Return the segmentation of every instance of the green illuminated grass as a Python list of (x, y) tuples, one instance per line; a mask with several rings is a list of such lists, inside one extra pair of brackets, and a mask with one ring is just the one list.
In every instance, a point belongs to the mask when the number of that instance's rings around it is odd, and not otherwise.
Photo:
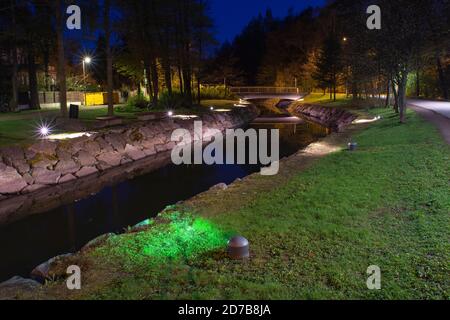
[(131, 271), (151, 265), (158, 267), (163, 263), (165, 263), (193, 258), (204, 253), (215, 250), (224, 248), (227, 243), (229, 234), (225, 233), (216, 225), (204, 219), (196, 217), (184, 212), (174, 211), (166, 211), (161, 218), (166, 219), (165, 223), (155, 224), (150, 224), (150, 232), (133, 233), (118, 237), (111, 238), (106, 246), (101, 248), (95, 253), (104, 259), (110, 260), (121, 263), (127, 271)]

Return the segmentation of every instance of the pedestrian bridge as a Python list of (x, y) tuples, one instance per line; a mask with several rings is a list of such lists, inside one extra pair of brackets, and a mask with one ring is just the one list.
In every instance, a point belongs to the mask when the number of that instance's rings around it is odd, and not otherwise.
[(240, 98), (246, 100), (265, 99), (269, 99), (276, 98), (295, 101), (301, 99), (307, 95), (306, 93), (300, 93), (299, 88), (293, 87), (229, 87), (230, 92), (234, 94)]

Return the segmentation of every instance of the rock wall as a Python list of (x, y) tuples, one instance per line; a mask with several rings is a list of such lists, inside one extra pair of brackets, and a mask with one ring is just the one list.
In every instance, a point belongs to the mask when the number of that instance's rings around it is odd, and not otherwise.
[(289, 111), (294, 115), (296, 115), (306, 119), (307, 120), (317, 123), (330, 129), (335, 132), (340, 132), (346, 127), (356, 120), (358, 116), (346, 110), (328, 107), (324, 107), (316, 105), (305, 104), (300, 102), (295, 102), (289, 107)]
[(193, 133), (194, 121), (202, 120), (205, 137), (214, 129), (224, 130), (243, 126), (258, 116), (258, 109), (252, 105), (246, 108), (237, 108), (225, 113), (214, 112), (202, 115), (200, 119), (167, 119), (159, 121), (141, 122), (129, 126), (117, 127), (93, 135), (70, 140), (58, 141), (41, 140), (26, 148), (17, 146), (0, 149), (0, 225), (15, 220), (26, 215), (48, 210), (58, 206), (62, 203), (76, 200), (93, 192), (101, 190), (104, 186), (157, 168), (167, 163), (170, 158), (170, 152), (176, 145), (171, 140), (172, 131), (183, 127)]

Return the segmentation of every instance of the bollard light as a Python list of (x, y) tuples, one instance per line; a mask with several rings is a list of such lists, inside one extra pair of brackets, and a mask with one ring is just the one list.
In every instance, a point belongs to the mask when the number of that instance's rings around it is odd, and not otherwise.
[(40, 123), (37, 124), (35, 130), (35, 137), (40, 138), (45, 138), (52, 134), (54, 127), (52, 124), (52, 122), (49, 122), (45, 120), (41, 120)]
[(228, 254), (231, 259), (236, 260), (242, 260), (250, 257), (249, 245), (249, 241), (245, 238), (241, 236), (236, 236), (232, 238), (231, 238), (229, 242), (228, 243)]
[(47, 127), (41, 127), (39, 130), (40, 135), (43, 137), (45, 137), (49, 135), (50, 133), (50, 129)]
[(358, 144), (356, 142), (352, 142), (348, 144), (348, 150), (351, 151), (356, 151), (358, 147)]

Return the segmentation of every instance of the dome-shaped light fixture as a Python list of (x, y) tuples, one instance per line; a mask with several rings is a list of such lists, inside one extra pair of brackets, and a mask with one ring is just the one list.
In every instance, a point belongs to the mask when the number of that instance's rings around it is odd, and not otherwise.
[(229, 242), (228, 243), (228, 254), (231, 259), (236, 260), (242, 260), (250, 257), (249, 245), (249, 241), (245, 238), (241, 236), (236, 236), (232, 238), (231, 238)]
[(348, 150), (351, 151), (356, 151), (358, 147), (358, 143), (354, 142), (350, 142), (348, 145)]

